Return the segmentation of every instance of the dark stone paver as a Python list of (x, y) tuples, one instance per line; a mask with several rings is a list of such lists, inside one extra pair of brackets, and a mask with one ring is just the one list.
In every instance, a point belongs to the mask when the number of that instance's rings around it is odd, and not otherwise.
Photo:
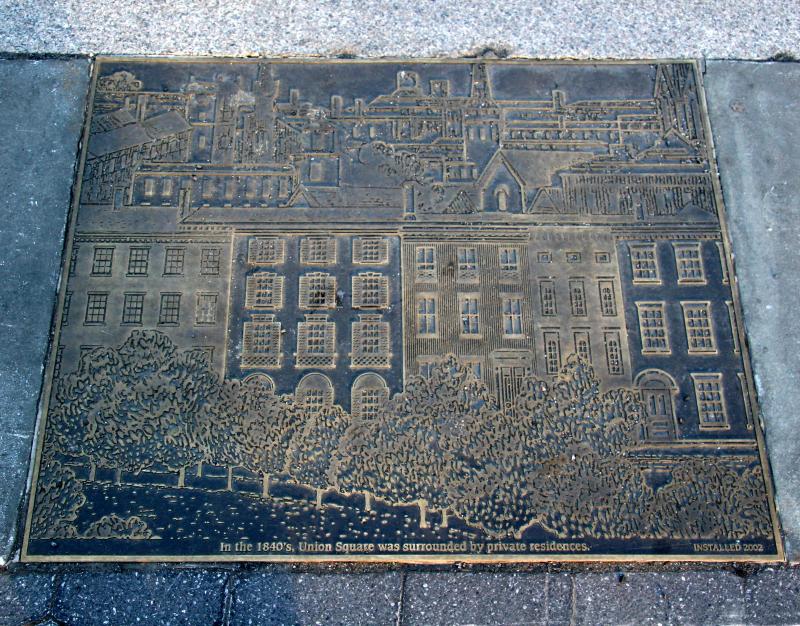
[(572, 623), (581, 625), (608, 624), (665, 624), (668, 617), (668, 604), (666, 591), (659, 575), (644, 573), (623, 573), (596, 573), (576, 574), (575, 579), (575, 604), (573, 608)]
[(0, 221), (4, 241), (0, 251), (0, 429), (0, 545), (0, 564), (10, 554), (21, 496), (24, 485), (53, 307), (74, 167), (87, 95), (89, 61), (85, 59), (66, 60), (0, 60), (0, 135), (4, 139), (0, 154)]
[(745, 585), (745, 623), (769, 625), (776, 624), (800, 624), (800, 569), (773, 569), (769, 568), (758, 572), (747, 578)]
[(114, 624), (171, 625), (211, 625), (221, 620), (223, 609), (223, 592), (228, 573), (217, 570), (184, 570), (166, 569), (161, 571), (135, 570), (120, 572), (79, 572), (65, 574), (58, 593), (52, 617), (73, 626)]
[(47, 613), (53, 593), (55, 575), (40, 574), (4, 575), (0, 574), (0, 626), (14, 626), (44, 618)]
[(742, 624), (744, 617), (744, 580), (731, 571), (706, 570), (698, 571), (655, 573), (642, 574), (645, 578), (649, 577), (658, 584), (666, 596), (670, 624), (694, 625), (715, 624)]
[(797, 434), (800, 423), (800, 387), (795, 383), (800, 366), (800, 264), (798, 249), (800, 239), (800, 109), (796, 105), (800, 90), (800, 65), (795, 63), (776, 63), (708, 62), (705, 82), (731, 236), (757, 388), (766, 427), (766, 435), (776, 488), (777, 502), (786, 536), (787, 554), (791, 560), (800, 559), (800, 439)]
[(349, 574), (281, 573), (256, 573), (243, 575), (235, 582), (231, 626), (250, 625), (256, 626), (321, 624), (364, 625), (395, 623), (399, 606), (401, 587), (401, 574), (397, 572)]
[(493, 573), (412, 573), (407, 574), (402, 617), (402, 625), (501, 624), (561, 624), (569, 622), (571, 583), (569, 575), (540, 573), (535, 574)]

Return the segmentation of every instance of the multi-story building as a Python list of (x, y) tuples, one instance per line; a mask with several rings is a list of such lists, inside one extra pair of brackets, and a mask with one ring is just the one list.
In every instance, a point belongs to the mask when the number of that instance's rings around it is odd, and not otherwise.
[(628, 387), (640, 392), (649, 413), (643, 439), (652, 448), (715, 442), (733, 449), (751, 436), (752, 420), (734, 310), (693, 69), (682, 63), (638, 67), (642, 82), (626, 97), (568, 85), (522, 96), (514, 86), (514, 65), (484, 63), (385, 68), (383, 88), (330, 79), (328, 92), (307, 83), (305, 101), (290, 64), (246, 64), (225, 77), (193, 64), (190, 80), (163, 85), (122, 70), (99, 79), (81, 198), (81, 215), (64, 313), (59, 362), (76, 359), (81, 346), (120, 344), (131, 326), (159, 328), (184, 347), (208, 347), (215, 369), (229, 378), (257, 377), (281, 393), (294, 393), (306, 402), (339, 403), (359, 415), (369, 415), (411, 375), (424, 374), (435, 359), (452, 352), (470, 365), (504, 406), (511, 404), (523, 376), (555, 377), (571, 352), (590, 360), (604, 387)]
[(577, 353), (593, 363), (602, 381), (618, 385), (630, 381), (626, 331), (614, 238), (574, 229), (501, 229), (479, 234), (469, 230), (428, 228), (403, 231), (403, 273), (405, 352), (405, 374), (423, 373), (442, 354), (453, 353), (470, 365), (503, 405), (510, 405), (524, 377), (533, 375), (545, 378), (557, 375), (568, 354)]
[(361, 413), (365, 396), (372, 399), (367, 404), (376, 405), (375, 394), (387, 398), (402, 387), (402, 346), (399, 238), (394, 234), (369, 231), (330, 234), (318, 231), (272, 232), (262, 231), (255, 233), (237, 233), (234, 244), (234, 256), (237, 261), (233, 269), (232, 310), (227, 375), (235, 377), (260, 376), (281, 393), (297, 392), (299, 396), (307, 395), (307, 391), (321, 392), (325, 402), (335, 402)]
[(732, 441), (750, 438), (753, 426), (735, 310), (723, 245), (717, 231), (700, 229), (681, 232), (669, 231), (627, 232), (618, 240), (618, 253), (622, 259), (621, 271), (630, 341), (630, 351), (635, 387), (640, 391), (648, 412), (648, 421), (645, 436), (651, 442), (725, 440)]
[(224, 349), (230, 277), (230, 237), (225, 235), (174, 235), (78, 234), (74, 240), (70, 256), (68, 286), (62, 315), (57, 368), (66, 363), (76, 363), (85, 351), (100, 346), (119, 347), (133, 328), (154, 328), (166, 334), (181, 348), (204, 348), (215, 371), (223, 372), (226, 355)]

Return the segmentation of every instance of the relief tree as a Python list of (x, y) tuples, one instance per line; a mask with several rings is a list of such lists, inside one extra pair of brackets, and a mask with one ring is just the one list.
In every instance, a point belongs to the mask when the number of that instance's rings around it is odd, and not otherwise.
[(284, 472), (298, 483), (310, 486), (315, 490), (317, 508), (321, 508), (323, 495), (332, 486), (329, 478), (331, 466), (340, 441), (350, 424), (350, 415), (337, 405), (316, 406), (297, 402), (294, 406), (294, 415), (299, 424), (288, 449), (285, 461)]
[(179, 352), (167, 336), (157, 331), (135, 329), (120, 348), (99, 348), (83, 356), (75, 373), (65, 376), (58, 388), (51, 416), (55, 423), (50, 431), (62, 433), (53, 443), (66, 455), (83, 454), (91, 464), (115, 469), (117, 483), (123, 471), (139, 472), (152, 467), (165, 468), (179, 473), (178, 483), (182, 487), (185, 468), (202, 458), (198, 442), (198, 417), (215, 396), (218, 383), (203, 353), (195, 350)]

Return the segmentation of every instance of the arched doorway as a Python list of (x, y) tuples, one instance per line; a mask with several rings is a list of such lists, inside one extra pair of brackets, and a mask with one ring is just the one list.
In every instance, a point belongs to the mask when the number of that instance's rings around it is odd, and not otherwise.
[(678, 392), (678, 388), (673, 378), (665, 372), (657, 369), (649, 369), (641, 372), (634, 381), (635, 386), (639, 389), (646, 412), (645, 439), (649, 441), (671, 441), (676, 440), (678, 433), (673, 396)]
[(311, 373), (304, 376), (299, 382), (295, 392), (295, 401), (299, 404), (304, 405), (312, 410), (320, 410), (333, 406), (334, 392), (332, 384), (329, 378), (323, 374), (319, 373)]
[(366, 373), (359, 376), (354, 382), (351, 391), (351, 413), (354, 418), (361, 419), (372, 419), (377, 416), (378, 412), (389, 400), (389, 392), (388, 387), (385, 381), (380, 375), (373, 373)]

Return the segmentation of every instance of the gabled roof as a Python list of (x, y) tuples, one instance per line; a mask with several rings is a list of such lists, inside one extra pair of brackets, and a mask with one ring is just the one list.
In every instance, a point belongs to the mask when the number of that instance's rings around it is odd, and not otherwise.
[(132, 147), (142, 145), (154, 140), (160, 139), (187, 131), (192, 128), (182, 115), (174, 111), (169, 111), (144, 120), (140, 122), (136, 121), (102, 132), (91, 135), (89, 143), (89, 152), (94, 158)]

